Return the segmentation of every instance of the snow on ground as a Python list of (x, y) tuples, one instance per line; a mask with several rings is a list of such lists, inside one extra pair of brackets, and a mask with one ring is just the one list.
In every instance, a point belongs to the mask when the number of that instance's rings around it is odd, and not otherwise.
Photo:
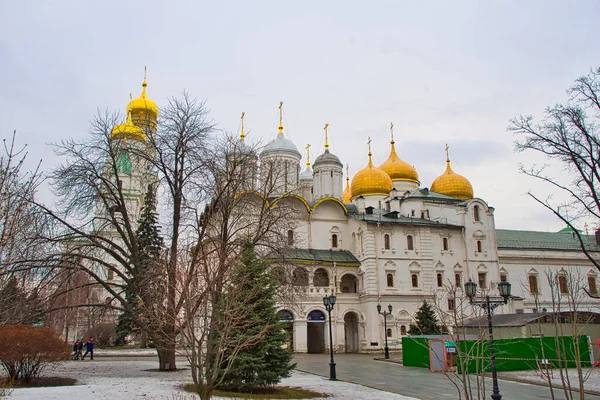
[[(514, 380), (521, 382), (533, 383), (537, 384), (548, 385), (547, 377), (542, 378), (538, 370), (529, 370), (527, 371), (517, 371), (503, 372), (499, 373), (499, 378)], [(584, 380), (584, 390), (588, 391), (600, 392), (600, 368), (584, 368), (583, 372)], [(579, 388), (578, 384), (577, 369), (568, 369), (563, 372), (565, 378), (568, 373), (571, 388)], [(552, 383), (554, 387), (562, 387), (562, 383), (560, 371), (556, 369), (552, 373)]]
[[(46, 370), (43, 375), (49, 376), (72, 377), (78, 379), (78, 384), (74, 386), (19, 389), (13, 391), (9, 399), (32, 400), (58, 399), (62, 400), (101, 399), (121, 400), (152, 399), (190, 400), (199, 398), (180, 389), (183, 384), (192, 382), (189, 369), (172, 372), (158, 372), (153, 370), (157, 367), (157, 361), (133, 359), (125, 361), (104, 361), (100, 358), (93, 361), (72, 361), (60, 364), (55, 370)], [(412, 398), (377, 390), (354, 384), (340, 381), (333, 382), (319, 376), (294, 371), (292, 377), (283, 380), (281, 385), (299, 387), (333, 395), (328, 399), (366, 399), (389, 400), (419, 400)]]

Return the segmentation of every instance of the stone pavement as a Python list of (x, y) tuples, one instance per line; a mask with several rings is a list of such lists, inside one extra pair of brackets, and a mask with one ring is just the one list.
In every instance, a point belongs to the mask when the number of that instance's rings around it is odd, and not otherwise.
[[(433, 373), (426, 369), (405, 366), (395, 363), (374, 360), (375, 355), (353, 354), (335, 354), (337, 379), (350, 382), (378, 389), (424, 400), (454, 400), (459, 399), (459, 394), (455, 386), (446, 375), (439, 373)], [(502, 380), (499, 381), (500, 392), (504, 400), (545, 400), (550, 398), (550, 393), (547, 387)], [(329, 354), (296, 354), (294, 358), (298, 370), (328, 377), (329, 373)], [(492, 384), (491, 379), (486, 379), (486, 399), (490, 397)], [(586, 394), (585, 398), (591, 400), (600, 400), (600, 396)], [(556, 400), (565, 399), (564, 394), (555, 392)]]

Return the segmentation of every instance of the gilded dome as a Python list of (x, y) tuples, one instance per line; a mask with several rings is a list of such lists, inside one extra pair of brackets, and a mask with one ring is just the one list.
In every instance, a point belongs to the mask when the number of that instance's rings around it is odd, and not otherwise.
[(111, 138), (116, 139), (132, 140), (145, 141), (147, 137), (141, 128), (133, 124), (131, 117), (131, 111), (129, 111), (127, 120), (124, 124), (116, 125), (111, 132)]
[(369, 152), (369, 161), (367, 167), (356, 173), (352, 180), (351, 187), (351, 195), (352, 199), (360, 196), (371, 195), (388, 195), (393, 188), (393, 184), (390, 176), (381, 169), (374, 166), (371, 157), (371, 152)]
[(471, 183), (463, 176), (455, 173), (451, 168), (449, 159), (447, 159), (447, 164), (445, 172), (434, 181), (431, 186), (431, 191), (462, 200), (468, 200), (474, 198), (474, 192)]
[(385, 163), (382, 164), (379, 168), (386, 172), (390, 177), (394, 181), (407, 181), (416, 183), (417, 185), (420, 183), (418, 179), (418, 174), (416, 170), (410, 165), (399, 158), (396, 152), (394, 142), (392, 139), (391, 144), (391, 150), (390, 155)]
[(349, 183), (349, 179), (347, 175), (346, 180), (346, 186), (342, 196), (343, 203), (347, 204), (351, 203), (352, 194), (351, 189)]
[(143, 89), (141, 94), (139, 98), (131, 100), (127, 107), (127, 111), (132, 113), (133, 115), (144, 114), (153, 119), (156, 120), (158, 116), (159, 111), (158, 107), (152, 100), (148, 99), (146, 92), (147, 82), (144, 76), (144, 80), (142, 84)]

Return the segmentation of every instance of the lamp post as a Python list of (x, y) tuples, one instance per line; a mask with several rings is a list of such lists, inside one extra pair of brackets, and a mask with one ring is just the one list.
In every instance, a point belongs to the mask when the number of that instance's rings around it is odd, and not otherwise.
[(331, 316), (331, 312), (336, 302), (336, 296), (332, 294), (333, 295), (323, 297), (323, 303), (328, 313), (329, 321), (329, 330), (330, 352), (330, 380), (335, 381), (337, 380), (336, 375), (336, 365), (334, 361), (333, 348), (332, 331)]
[(384, 316), (384, 323), (385, 349), (384, 347), (385, 354), (384, 358), (389, 359), (388, 335), (387, 332), (387, 316), (392, 314), (392, 309), (393, 309), (391, 304), (388, 305), (388, 308), (389, 312), (384, 310), (382, 313), (382, 308), (381, 304), (378, 304), (377, 307), (378, 313)]
[(499, 293), (502, 299), (497, 298), (493, 299), (488, 295), (484, 297), (475, 297), (477, 292), (477, 284), (470, 279), (469, 282), (465, 283), (465, 291), (470, 303), (481, 307), (485, 312), (487, 316), (490, 348), (490, 354), (492, 370), (493, 387), (491, 396), (492, 400), (501, 400), (502, 397), (499, 392), (495, 358), (493, 334), (492, 315), (495, 309), (502, 304), (507, 304), (509, 298), (511, 294), (511, 284), (505, 281), (498, 283), (498, 287)]

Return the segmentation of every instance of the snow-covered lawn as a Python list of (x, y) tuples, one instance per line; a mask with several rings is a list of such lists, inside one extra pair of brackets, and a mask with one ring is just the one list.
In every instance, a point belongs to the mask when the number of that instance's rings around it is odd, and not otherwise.
[[(499, 377), (522, 382), (527, 382), (547, 385), (548, 383), (546, 377), (542, 378), (537, 370), (531, 370), (529, 371), (515, 371), (499, 373)], [(584, 371), (584, 389), (589, 391), (600, 392), (600, 368), (586, 368)], [(568, 373), (571, 388), (578, 388), (577, 375), (577, 369), (568, 369), (563, 374)], [(562, 387), (562, 382), (559, 370), (553, 370), (552, 377), (553, 386), (558, 387)]]
[[(199, 397), (184, 392), (181, 388), (183, 384), (191, 382), (190, 370), (181, 370), (176, 372), (164, 373), (153, 371), (157, 366), (156, 360), (142, 360), (134, 358), (124, 361), (102, 361), (101, 357), (92, 361), (72, 361), (61, 364), (54, 371), (50, 370), (46, 371), (44, 375), (76, 378), (79, 382), (76, 386), (21, 389), (15, 389), (9, 399), (27, 400), (50, 399), (68, 400), (93, 399), (129, 400), (138, 399), (169, 399), (173, 400), (194, 399)], [(299, 387), (333, 395), (328, 399), (367, 399), (390, 400), (416, 400), (409, 397), (377, 390), (346, 382), (332, 382), (322, 377), (295, 371), (292, 377), (282, 381), (281, 385)]]

